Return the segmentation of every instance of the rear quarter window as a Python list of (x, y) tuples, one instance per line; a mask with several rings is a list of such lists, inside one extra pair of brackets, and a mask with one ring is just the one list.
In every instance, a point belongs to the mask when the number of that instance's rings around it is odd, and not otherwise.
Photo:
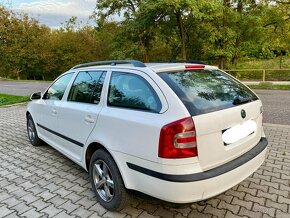
[(223, 72), (219, 70), (190, 70), (192, 71), (167, 72), (159, 73), (159, 76), (166, 82), (182, 101), (192, 116), (197, 115), (203, 114), (220, 110), (236, 106), (236, 105), (243, 104), (248, 102), (257, 100), (258, 98), (253, 92), (244, 85)]
[(151, 86), (145, 79), (138, 75), (132, 73), (120, 72), (112, 72), (112, 74), (109, 86), (108, 101), (108, 105), (111, 106), (126, 108), (145, 111), (158, 113), (161, 109), (162, 105), (155, 91)]

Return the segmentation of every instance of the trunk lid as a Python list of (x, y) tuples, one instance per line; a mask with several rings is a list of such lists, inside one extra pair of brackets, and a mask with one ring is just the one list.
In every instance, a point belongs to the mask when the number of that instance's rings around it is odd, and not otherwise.
[[(248, 151), (256, 145), (260, 141), (262, 134), (262, 111), (261, 109), (262, 105), (260, 100), (258, 100), (253, 102), (230, 108), (192, 117), (195, 124), (198, 150), (198, 157), (202, 170), (208, 170), (214, 168), (230, 161), (240, 156)], [(225, 142), (223, 135), (227, 130), (231, 134), (238, 136), (230, 142)], [(257, 124), (250, 131), (248, 123)], [(243, 119), (242, 115), (242, 110), (245, 111), (246, 115)], [(245, 134), (242, 133), (246, 130)]]

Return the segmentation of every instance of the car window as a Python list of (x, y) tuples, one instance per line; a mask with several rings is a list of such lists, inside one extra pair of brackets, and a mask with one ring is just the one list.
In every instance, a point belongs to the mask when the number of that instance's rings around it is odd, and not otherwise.
[(98, 104), (100, 100), (101, 94), (102, 89), (106, 73), (107, 72), (101, 71), (85, 71), (83, 72), (79, 72), (72, 86), (69, 94), (68, 101), (73, 101), (78, 102), (89, 103)]
[(161, 103), (156, 93), (149, 83), (142, 77), (138, 75), (130, 73), (118, 72), (112, 72), (112, 74), (109, 86), (108, 103), (109, 106), (125, 107), (127, 108), (143, 110), (154, 112), (159, 112), (161, 109)]
[(67, 86), (69, 83), (73, 75), (73, 73), (68, 73), (70, 74), (66, 74), (57, 79), (49, 88), (45, 94), (43, 98), (44, 99), (57, 100), (61, 100), (63, 96)]
[(219, 70), (194, 70), (190, 71), (167, 72), (161, 73), (158, 75), (166, 82), (182, 101), (192, 116), (212, 112), (223, 109), (233, 107), (237, 105), (257, 100), (258, 98), (253, 92), (241, 83)]

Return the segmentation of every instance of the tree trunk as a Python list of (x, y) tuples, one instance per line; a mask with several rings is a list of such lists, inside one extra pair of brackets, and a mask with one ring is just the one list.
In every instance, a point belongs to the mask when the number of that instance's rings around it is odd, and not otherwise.
[(220, 56), (219, 59), (219, 68), (223, 70), (225, 66), (225, 58), (222, 56)]
[(282, 52), (281, 50), (280, 57), (280, 70), (282, 68), (283, 56)]
[(148, 63), (149, 61), (149, 43), (150, 37), (146, 34), (142, 37), (141, 42), (141, 43), (143, 47), (143, 62)]
[(237, 11), (238, 13), (242, 13), (243, 9), (243, 0), (239, 0), (238, 3), (237, 7)]
[[(242, 36), (238, 35), (235, 42), (235, 47), (236, 51), (233, 56), (232, 59), (232, 63), (235, 67), (236, 69), (238, 60), (239, 56), (239, 52), (238, 51), (240, 47), (241, 41), (241, 37)], [(237, 12), (241, 15), (243, 11), (243, 0), (239, 0), (238, 3), (237, 8)]]
[[(230, 7), (230, 0), (224, 0), (223, 3), (223, 26), (222, 31), (225, 31), (228, 25), (228, 11)], [(220, 69), (224, 69), (225, 65), (226, 58), (222, 55), (220, 55), (219, 58), (219, 67)], [(223, 38), (219, 40), (219, 46), (222, 51), (224, 51), (225, 47), (226, 47), (226, 43), (224, 39), (225, 38)]]
[(182, 18), (181, 13), (180, 11), (176, 12), (175, 14), (177, 21), (180, 35), (181, 43), (181, 50), (182, 58), (183, 60), (187, 60), (186, 49), (186, 36), (184, 27), (184, 23)]
[(146, 48), (144, 48), (143, 61), (144, 63), (148, 63), (149, 61), (149, 54)]

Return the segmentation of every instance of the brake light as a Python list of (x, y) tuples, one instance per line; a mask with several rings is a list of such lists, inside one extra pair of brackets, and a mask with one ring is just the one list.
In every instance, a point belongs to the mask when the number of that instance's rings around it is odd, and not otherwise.
[(204, 69), (205, 67), (205, 65), (185, 65), (185, 68), (188, 69)]
[(191, 117), (189, 117), (171, 123), (163, 126), (160, 132), (159, 147), (158, 156), (162, 158), (187, 158), (191, 157), (198, 156), (196, 138), (195, 126)]

